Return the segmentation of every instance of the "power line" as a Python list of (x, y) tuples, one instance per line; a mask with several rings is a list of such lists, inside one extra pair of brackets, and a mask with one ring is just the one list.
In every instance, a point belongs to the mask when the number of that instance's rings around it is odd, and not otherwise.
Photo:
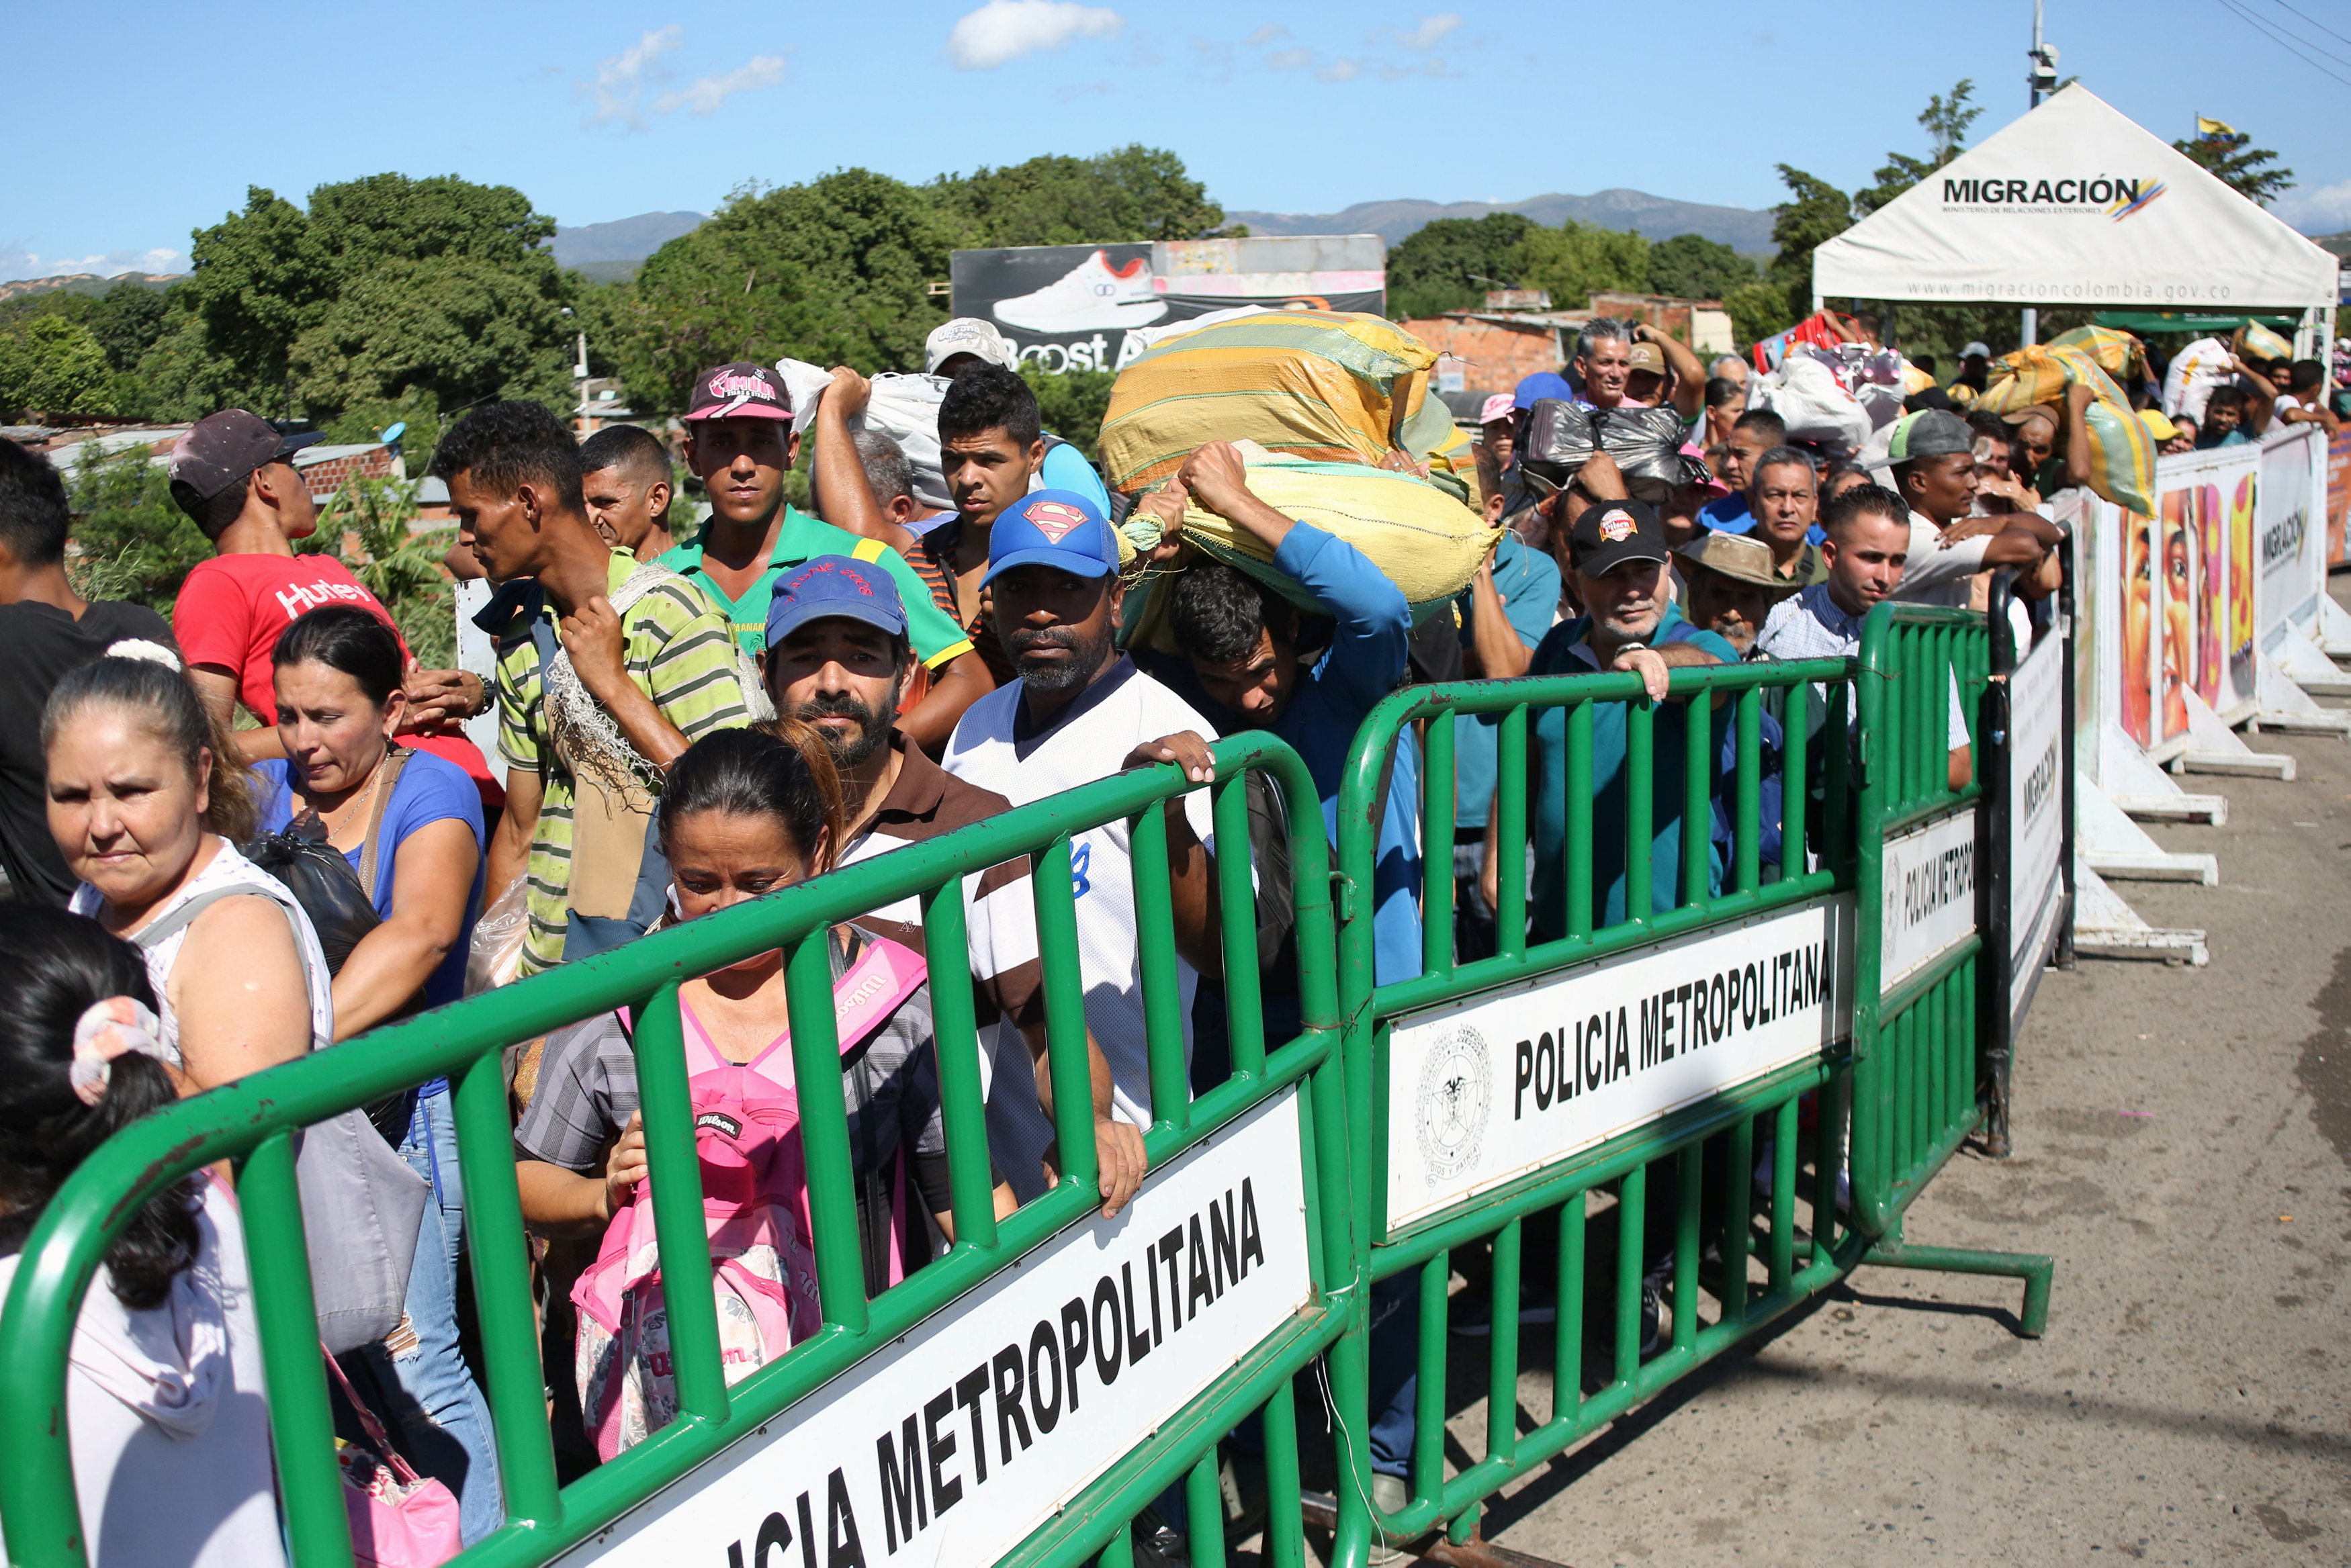
[(2351, 44), (2351, 37), (2346, 37), (2294, 7), (2284, 0), (2275, 0), (2283, 7), (2341, 41)]
[[(2304, 38), (2297, 35), (2296, 41), (2306, 45), (2310, 48), (2330, 59), (2347, 67), (2351, 67), (2351, 59), (2347, 59), (2321, 46), (2317, 45), (2314, 41)], [(2289, 11), (2293, 11), (2294, 7), (2285, 5), (2284, 0), (2276, 0), (2276, 2)], [(2296, 11), (2295, 16), (2304, 15)]]
[(2346, 78), (2299, 51), (2293, 40), (2276, 32), (2271, 26), (2234, 0), (2219, 0), (2220, 4), (2261, 31), (2266, 36), (2315, 69), (2347, 87), (2351, 87), (2351, 78)]

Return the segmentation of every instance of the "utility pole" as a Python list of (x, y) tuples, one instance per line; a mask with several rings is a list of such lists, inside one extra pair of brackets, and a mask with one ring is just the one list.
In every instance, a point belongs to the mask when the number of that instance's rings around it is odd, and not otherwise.
[[(2028, 109), (2037, 109), (2044, 93), (2055, 90), (2057, 53), (2056, 47), (2045, 44), (2043, 36), (2043, 0), (2034, 0), (2032, 48), (2028, 57), (2032, 66), (2028, 75)], [(2038, 313), (2036, 308), (2027, 307), (2021, 312), (2021, 346), (2032, 346), (2037, 342)]]

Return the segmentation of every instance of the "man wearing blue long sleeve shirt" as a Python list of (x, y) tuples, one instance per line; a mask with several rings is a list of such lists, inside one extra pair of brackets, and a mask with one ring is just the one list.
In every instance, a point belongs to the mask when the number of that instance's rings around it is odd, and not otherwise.
[[(1334, 624), (1329, 645), (1308, 659), (1299, 653), (1300, 612), (1278, 593), (1222, 563), (1195, 562), (1177, 581), (1171, 608), (1176, 636), (1208, 697), (1289, 742), (1302, 757), (1321, 793), (1326, 831), (1335, 843), (1339, 788), (1349, 751), (1366, 714), (1405, 679), (1412, 626), (1408, 602), (1392, 581), (1351, 545), (1314, 526), (1290, 519), (1253, 495), (1241, 455), (1229, 442), (1201, 447), (1182, 466), (1169, 486), (1171, 507), (1184, 498), (1233, 524), (1271, 551), (1274, 570), (1299, 585)], [(1409, 732), (1399, 740), (1381, 822), (1374, 878), (1375, 974), (1381, 984), (1413, 976), (1420, 970), (1418, 755)]]

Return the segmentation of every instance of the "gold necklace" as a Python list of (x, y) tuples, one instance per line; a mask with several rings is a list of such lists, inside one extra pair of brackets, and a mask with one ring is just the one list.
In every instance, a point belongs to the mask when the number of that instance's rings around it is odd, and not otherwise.
[[(310, 808), (326, 831), (329, 841), (351, 822), (359, 807), (371, 803), (381, 784), (390, 752), (389, 748), (371, 772), (369, 783), (365, 789), (346, 801), (332, 813), (319, 812), (315, 805)], [(339, 814), (340, 820), (334, 820)]]

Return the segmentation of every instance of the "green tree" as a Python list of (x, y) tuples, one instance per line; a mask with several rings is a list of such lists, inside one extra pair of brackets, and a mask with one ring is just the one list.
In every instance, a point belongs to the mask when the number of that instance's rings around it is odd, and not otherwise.
[(1852, 202), (1845, 193), (1815, 176), (1783, 163), (1775, 165), (1792, 198), (1773, 207), (1775, 255), (1766, 271), (1767, 279), (1782, 290), (1790, 323), (1810, 313), (1812, 296), (1812, 254), (1816, 247), (1852, 225)]
[(48, 416), (106, 415), (118, 412), (113, 394), (113, 379), (103, 347), (87, 326), (54, 310), (29, 317), (0, 334), (0, 407)]
[(956, 245), (964, 248), (1190, 240), (1207, 235), (1223, 222), (1223, 212), (1174, 152), (1136, 144), (1088, 158), (1050, 154), (1002, 168), (982, 167), (968, 176), (941, 175), (924, 189), (955, 230)]
[(1020, 372), (1038, 397), (1043, 428), (1077, 447), (1090, 462), (1097, 461), (1099, 433), (1116, 377), (1113, 372), (1096, 370), (1047, 371), (1032, 359), (1022, 363)]
[(1595, 290), (1646, 292), (1649, 284), (1650, 242), (1637, 232), (1614, 230), (1570, 217), (1558, 228), (1532, 226), (1510, 254), (1507, 268), (1515, 286), (1548, 291), (1554, 309), (1582, 308)]
[(2251, 135), (2234, 131), (2175, 141), (2174, 148), (2246, 197), (2263, 207), (2294, 183), (2293, 169), (2282, 166), (2270, 168), (2279, 156), (2274, 151), (2251, 148)]
[(1758, 275), (1754, 262), (1730, 246), (1694, 234), (1682, 234), (1653, 245), (1649, 250), (1647, 285), (1649, 292), (1678, 298), (1724, 300), (1731, 291), (1755, 281)]
[(1971, 79), (1963, 78), (1955, 85), (1949, 98), (1931, 94), (1928, 106), (1917, 117), (1917, 123), (1928, 132), (1928, 157), (1923, 160), (1889, 151), (1886, 163), (1876, 172), (1876, 183), (1855, 193), (1850, 207), (1855, 217), (1865, 216), (1881, 208), (1930, 173), (1949, 164), (1964, 148), (1967, 130), (1984, 110), (1969, 103), (1974, 88)]
[(1783, 284), (1759, 277), (1725, 293), (1721, 297), (1727, 314), (1730, 317), (1735, 344), (1742, 350), (1756, 342), (1781, 333), (1801, 317), (1790, 312), (1788, 290)]
[(214, 553), (210, 544), (171, 498), (167, 471), (142, 445), (103, 458), (89, 458), (64, 465), (73, 520), (67, 566), (78, 592), (90, 598), (125, 599), (142, 604), (168, 618), (180, 587), (190, 570)]
[(169, 312), (166, 291), (133, 282), (121, 282), (99, 297), (87, 323), (104, 350), (110, 368), (118, 372), (135, 370), (141, 358), (165, 332)]
[(738, 192), (708, 223), (664, 245), (645, 262), (622, 308), (615, 359), (639, 412), (681, 410), (692, 376), (702, 368), (737, 358), (767, 363), (785, 354), (821, 365), (850, 363), (866, 370), (921, 369), (925, 337), (945, 317), (944, 301), (928, 296), (927, 284), (946, 276), (952, 234), (933, 202), (914, 187), (863, 169), (849, 169), (802, 185)]
[(1387, 282), (1390, 314), (1397, 319), (1432, 316), (1446, 310), (1477, 307), (1488, 288), (1515, 286), (1519, 245), (1539, 225), (1520, 213), (1496, 213), (1476, 219), (1437, 219), (1423, 226), (1388, 252)]

